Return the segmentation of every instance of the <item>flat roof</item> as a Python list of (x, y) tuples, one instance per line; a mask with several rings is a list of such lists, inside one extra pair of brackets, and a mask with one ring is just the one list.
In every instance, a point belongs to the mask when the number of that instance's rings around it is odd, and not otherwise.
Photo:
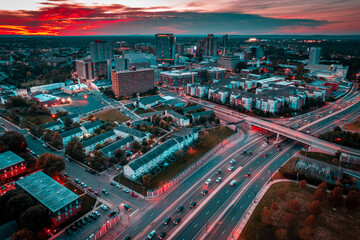
[(0, 156), (0, 169), (3, 169), (16, 164), (24, 161), (25, 160), (11, 151), (6, 151), (8, 152), (1, 153)]
[(79, 198), (79, 196), (53, 179), (41, 171), (39, 171), (16, 181), (16, 185), (21, 188), (32, 196), (52, 212), (55, 213), (61, 209)]
[(138, 102), (144, 105), (150, 104), (159, 101), (157, 102), (164, 101), (166, 100), (158, 95), (154, 95), (154, 96), (145, 97), (141, 98), (137, 101), (140, 101)]
[(45, 94), (37, 94), (39, 95), (35, 95), (34, 98), (37, 98), (40, 102), (44, 102), (54, 100), (59, 100), (60, 98), (61, 97), (57, 97), (53, 95)]

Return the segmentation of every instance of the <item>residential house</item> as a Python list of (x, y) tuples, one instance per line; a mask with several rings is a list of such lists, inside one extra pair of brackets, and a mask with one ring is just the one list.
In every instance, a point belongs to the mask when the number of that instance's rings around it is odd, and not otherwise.
[(44, 127), (46, 129), (53, 131), (60, 131), (63, 127), (63, 123), (61, 121), (57, 120), (57, 121), (46, 123), (48, 124), (43, 124), (42, 127)]
[(81, 126), (82, 132), (83, 130), (84, 135), (88, 136), (94, 133), (95, 129), (96, 129), (103, 125), (103, 122), (99, 120), (96, 120), (98, 121), (85, 123)]
[(103, 144), (106, 142), (115, 141), (116, 139), (116, 135), (114, 131), (112, 130), (107, 132), (106, 132), (96, 136), (87, 140), (82, 142), (82, 144), (84, 148), (86, 154), (88, 154), (93, 151), (95, 150), (97, 144)]
[(141, 143), (143, 140), (144, 139), (148, 140), (151, 134), (147, 132), (143, 132), (136, 129), (127, 127), (123, 125), (121, 125), (115, 128), (114, 129), (114, 133), (115, 131), (116, 135), (122, 138), (129, 137), (127, 136), (132, 136), (135, 140)]
[(170, 116), (172, 117), (174, 122), (176, 122), (178, 126), (183, 127), (189, 126), (190, 124), (190, 119), (187, 117), (183, 115), (172, 110), (166, 110), (165, 112), (165, 116)]
[(114, 152), (119, 149), (124, 150), (124, 151), (127, 150), (131, 149), (133, 142), (134, 144), (134, 138), (131, 136), (129, 136), (125, 138), (115, 142), (99, 150), (103, 153), (104, 156), (110, 157), (109, 158), (114, 156)]
[(67, 144), (69, 142), (75, 137), (79, 138), (81, 141), (83, 137), (83, 132), (81, 128), (79, 127), (80, 128), (76, 128), (65, 131), (60, 133), (60, 136), (62, 137), (63, 143), (64, 148)]

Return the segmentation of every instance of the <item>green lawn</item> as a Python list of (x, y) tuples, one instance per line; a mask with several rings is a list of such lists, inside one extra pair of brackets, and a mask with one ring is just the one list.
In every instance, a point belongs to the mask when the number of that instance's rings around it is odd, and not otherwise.
[(38, 117), (41, 121), (41, 124), (47, 124), (45, 123), (53, 122), (54, 121), (52, 117), (50, 116), (52, 115), (26, 115), (28, 116), (24, 116), (23, 119), (25, 119), (31, 122), (36, 118)]
[(142, 109), (138, 108), (134, 113), (139, 114), (153, 112), (155, 111), (152, 109)]
[(98, 118), (99, 120), (104, 121), (114, 122), (115, 121), (120, 122), (124, 122), (129, 120), (129, 118), (124, 114), (118, 110), (116, 109), (109, 109), (111, 110), (106, 110), (96, 114), (94, 116)]
[(216, 145), (234, 133), (234, 131), (226, 127), (225, 128), (221, 127), (216, 127), (206, 131), (209, 133), (206, 147), (200, 147), (198, 146), (188, 152), (182, 157), (177, 160), (171, 165), (152, 179), (150, 185), (147, 187), (150, 189), (154, 189), (164, 184), (174, 177), (179, 173), (197, 160)]

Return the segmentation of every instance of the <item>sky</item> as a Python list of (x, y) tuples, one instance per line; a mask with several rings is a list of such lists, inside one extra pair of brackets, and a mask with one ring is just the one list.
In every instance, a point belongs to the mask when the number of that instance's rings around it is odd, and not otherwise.
[(43, 35), (66, 36), (89, 35), (150, 35), (158, 33), (173, 33), (179, 35), (231, 34), (242, 35), (291, 34), (324, 34), (329, 35), (360, 34), (360, 0), (131, 0), (4, 0), (0, 0), (0, 35)]

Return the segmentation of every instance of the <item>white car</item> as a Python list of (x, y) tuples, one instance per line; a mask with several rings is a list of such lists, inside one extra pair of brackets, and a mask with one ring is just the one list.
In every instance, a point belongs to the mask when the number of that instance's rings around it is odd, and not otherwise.
[(230, 165), (231, 164), (235, 163), (235, 159), (233, 159), (230, 161)]
[(230, 182), (230, 186), (232, 186), (236, 184), (236, 182), (237, 181), (233, 180)]
[(234, 168), (234, 166), (231, 166), (227, 169), (230, 171), (232, 171)]
[(217, 184), (218, 183), (220, 182), (222, 178), (220, 177), (219, 176), (216, 180)]
[(209, 185), (212, 181), (210, 178), (204, 183), (207, 185)]

